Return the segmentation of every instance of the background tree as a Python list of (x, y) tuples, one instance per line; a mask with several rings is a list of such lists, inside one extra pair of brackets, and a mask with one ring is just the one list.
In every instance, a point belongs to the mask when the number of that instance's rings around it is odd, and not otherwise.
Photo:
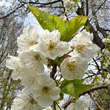
[(6, 110), (10, 109), (12, 102), (13, 98), (15, 97), (16, 91), (20, 90), (21, 87), (18, 82), (20, 81), (13, 81), (11, 77), (11, 73), (13, 72), (5, 67), (5, 62), (9, 54), (14, 55), (18, 54), (16, 52), (17, 47), (16, 43), (16, 39), (19, 35), (21, 32), (23, 28), (23, 24), (26, 13), (25, 15), (24, 11), (25, 13), (25, 9), (23, 6), (21, 11), (21, 9), (19, 9), (16, 11), (7, 16), (4, 15), (8, 14), (6, 13), (13, 10), (13, 8), (17, 8), (15, 7), (21, 5), (17, 3), (16, 2), (16, 6), (13, 2), (13, 7), (9, 6), (11, 7), (1, 7), (0, 13), (0, 17), (4, 16), (6, 17), (1, 18), (0, 21), (0, 110)]

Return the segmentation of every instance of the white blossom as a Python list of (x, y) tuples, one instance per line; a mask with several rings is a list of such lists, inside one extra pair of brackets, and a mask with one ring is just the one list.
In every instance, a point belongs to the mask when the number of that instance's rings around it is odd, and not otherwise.
[(24, 93), (17, 95), (17, 96), (13, 101), (13, 103), (11, 109), (12, 110), (42, 110), (42, 107), (38, 105), (36, 101), (32, 98), (32, 96), (25, 93)]
[(26, 50), (28, 51), (25, 51), (19, 54), (19, 58), (20, 58), (22, 64), (28, 69), (30, 69), (30, 71), (34, 71), (32, 72), (38, 74), (36, 73), (40, 74), (38, 73), (43, 73), (44, 72), (44, 68), (43, 61), (44, 61), (43, 57), (40, 53), (39, 51), (30, 50)]
[(87, 30), (84, 30), (78, 34), (74, 37), (73, 45), (74, 49), (74, 53), (77, 53), (83, 56), (83, 57), (90, 58), (95, 57), (93, 56), (97, 54), (95, 53), (101, 49), (95, 44), (93, 44), (91, 40), (93, 39), (93, 34), (91, 34), (87, 32), (85, 31)]
[(31, 26), (29, 26), (23, 30), (23, 34), (20, 35), (17, 39), (18, 51), (16, 52), (20, 53), (26, 50), (27, 50), (32, 46), (37, 44), (39, 39), (39, 37), (38, 33), (37, 33), (35, 28)]
[(109, 38), (105, 38), (101, 40), (105, 43), (110, 43), (110, 39)]
[(52, 110), (52, 107), (48, 107), (44, 109), (42, 110)]
[(76, 102), (74, 105), (74, 110), (89, 110), (86, 108), (90, 107), (90, 103), (91, 99), (90, 99), (89, 95), (84, 95), (86, 96), (81, 96)]
[(110, 84), (110, 74), (107, 74), (106, 78), (105, 78), (101, 75), (97, 75), (97, 78), (94, 83), (98, 85), (103, 85)]
[(97, 75), (97, 77), (94, 83), (96, 84), (94, 85), (103, 85), (105, 80), (102, 76), (103, 75)]
[(76, 55), (72, 57), (69, 57), (65, 59), (64, 60), (61, 65), (61, 71), (63, 78), (68, 79), (66, 80), (80, 79), (84, 76), (84, 73), (88, 66), (87, 62), (88, 61), (84, 58)]
[[(110, 51), (109, 50), (105, 48), (105, 49), (102, 50), (102, 51), (105, 56), (109, 56), (110, 55)], [(101, 52), (100, 54), (102, 54)]]
[(78, 7), (78, 4), (72, 0), (63, 0), (64, 6), (67, 13), (72, 12), (73, 12), (77, 11)]
[(32, 84), (31, 90), (29, 91), (31, 91), (33, 95), (35, 100), (37, 101), (40, 106), (45, 108), (46, 107), (51, 106), (53, 103), (53, 101), (57, 100), (59, 97), (60, 88), (56, 87), (56, 85), (53, 79), (50, 78), (45, 76), (41, 76), (39, 77), (38, 77), (34, 84), (33, 86)]
[(59, 30), (52, 31), (54, 32), (50, 32), (47, 30), (45, 30), (42, 35), (40, 39), (40, 41), (38, 45), (38, 47), (40, 51), (45, 57), (50, 57), (48, 58), (55, 59), (57, 57), (61, 57), (62, 56), (69, 51), (69, 46), (67, 42), (60, 41), (60, 32), (57, 31)]
[(110, 74), (108, 74), (107, 77), (104, 82), (106, 84), (110, 84)]
[[(58, 106), (56, 106), (56, 110), (65, 110), (62, 108), (60, 106), (58, 107)], [(52, 107), (48, 107), (42, 110), (53, 110)], [(59, 107), (60, 107), (60, 108)]]
[(8, 57), (10, 58), (6, 60), (6, 67), (14, 71), (12, 73), (12, 77), (15, 81), (16, 80), (21, 78), (21, 74), (23, 74), (25, 70), (25, 69), (20, 63), (20, 59), (18, 57), (12, 56), (9, 55)]
[(35, 82), (36, 79), (37, 81), (37, 76), (38, 78), (41, 74), (42, 76), (42, 73), (36, 74), (37, 73), (33, 74), (31, 71), (29, 74), (29, 71), (26, 75), (25, 73), (25, 76), (21, 78), (21, 82), (23, 86), (28, 86), (28, 87), (32, 86)]

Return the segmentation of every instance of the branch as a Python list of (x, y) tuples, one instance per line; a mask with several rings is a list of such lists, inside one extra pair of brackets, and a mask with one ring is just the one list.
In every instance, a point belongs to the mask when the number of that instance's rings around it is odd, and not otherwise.
[[(109, 89), (110, 85), (105, 85), (107, 86), (103, 86), (92, 88), (80, 94), (79, 97), (86, 94), (90, 94), (90, 93), (100, 89)], [(72, 103), (73, 98), (70, 98), (67, 102), (62, 105), (62, 108), (65, 108)]]
[(94, 12), (97, 13), (98, 10), (104, 5), (107, 0), (106, 0), (97, 8), (98, 9)]
[(95, 24), (98, 31), (103, 34), (103, 37), (106, 38), (107, 36), (106, 30), (103, 28), (99, 26), (98, 20), (94, 10), (92, 10), (92, 14), (93, 14), (95, 20)]
[(49, 6), (36, 6), (39, 8), (64, 8), (61, 6), (53, 6), (55, 7)]
[(50, 77), (55, 80), (55, 78), (54, 77), (57, 70), (57, 65), (54, 64), (52, 70), (50, 74)]
[(100, 86), (93, 88), (90, 89), (80, 94), (79, 97), (83, 95), (88, 94), (97, 90), (102, 89), (108, 89), (110, 86), (110, 85), (105, 85), (107, 86)]
[(64, 109), (68, 107), (68, 105), (70, 105), (71, 104), (73, 99), (71, 97), (68, 101), (65, 101), (67, 102), (62, 105), (62, 109), (63, 107)]
[[(21, 5), (11, 12), (4, 16), (0, 17), (0, 19), (3, 19), (9, 16), (15, 12), (20, 8), (24, 6), (26, 4), (36, 4), (41, 6), (37, 6), (39, 7), (48, 8), (51, 8), (49, 7), (45, 7), (43, 6), (49, 5), (60, 2), (62, 2), (62, 0), (52, 1), (54, 2), (42, 3), (38, 3), (38, 0), (34, 2), (25, 2), (18, 0), (21, 4), (22, 3)], [(60, 6), (58, 6), (60, 7), (56, 6), (58, 7), (51, 7), (52, 8), (65, 8)]]
[(88, 0), (86, 0), (86, 16), (88, 16), (89, 10), (88, 4)]
[(0, 17), (0, 19), (3, 19), (9, 16), (15, 12), (20, 8), (24, 6), (26, 4), (23, 4), (21, 5), (11, 12), (4, 16)]
[(101, 74), (101, 70), (97, 62), (94, 58), (92, 58), (94, 62), (95, 63), (99, 73)]
[[(36, 3), (35, 1), (35, 4), (44, 5), (49, 5), (57, 3), (62, 1), (63, 0), (59, 0), (55, 1), (46, 3)], [(29, 2), (29, 4), (34, 4), (34, 2)]]
[(52, 1), (54, 2), (43, 3), (37, 2), (40, 0), (38, 0), (34, 2), (30, 1), (32, 2), (19, 1), (21, 0), (18, 1), (21, 3), (27, 4), (31, 4), (44, 5), (49, 5), (57, 3), (62, 1), (63, 0)]
[(104, 110), (96, 101), (92, 95), (91, 93), (89, 94), (91, 99), (92, 99), (96, 106), (99, 110)]
[[(100, 8), (104, 5), (107, 0), (105, 0), (97, 9), (94, 14), (96, 14)], [(90, 22), (92, 19), (92, 18), (88, 21)]]

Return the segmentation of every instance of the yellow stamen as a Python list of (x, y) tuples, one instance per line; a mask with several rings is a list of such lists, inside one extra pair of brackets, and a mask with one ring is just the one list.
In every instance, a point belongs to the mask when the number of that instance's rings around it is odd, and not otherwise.
[(48, 86), (44, 86), (42, 89), (43, 93), (48, 93), (50, 89)]
[(52, 42), (50, 42), (48, 46), (48, 50), (51, 51), (54, 49), (55, 49), (56, 45), (56, 43)]
[(67, 69), (70, 71), (74, 71), (75, 67), (75, 61), (71, 62), (68, 62), (66, 65)]
[(41, 57), (37, 54), (35, 55), (34, 56), (35, 61), (39, 61), (40, 62), (41, 61)]

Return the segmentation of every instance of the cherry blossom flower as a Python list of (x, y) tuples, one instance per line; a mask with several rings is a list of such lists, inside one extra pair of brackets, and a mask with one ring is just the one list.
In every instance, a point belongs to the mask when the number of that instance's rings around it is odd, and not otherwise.
[(84, 73), (88, 66), (88, 61), (84, 58), (76, 55), (72, 57), (69, 57), (65, 59), (64, 60), (61, 65), (61, 71), (63, 78), (68, 79), (66, 80), (80, 79), (84, 76)]
[(78, 4), (72, 0), (63, 0), (64, 5), (65, 9), (65, 10), (67, 13), (72, 12), (73, 12), (77, 11), (78, 7)]
[(38, 78), (41, 74), (42, 76), (42, 73), (39, 73), (39, 75), (35, 73), (36, 74), (32, 74), (32, 73), (33, 72), (29, 73), (26, 75), (25, 73), (25, 76), (21, 78), (21, 82), (23, 86), (28, 87), (32, 86), (35, 82), (36, 79), (37, 81), (37, 76)]
[(25, 51), (19, 54), (19, 58), (20, 58), (22, 64), (28, 69), (30, 69), (30, 71), (33, 71), (31, 72), (38, 74), (36, 73), (40, 74), (38, 73), (43, 73), (44, 72), (44, 68), (43, 61), (44, 61), (43, 57), (40, 53), (39, 51), (30, 50), (26, 50), (28, 51)]
[(27, 50), (32, 46), (37, 44), (39, 39), (39, 37), (38, 33), (37, 33), (35, 28), (31, 26), (29, 26), (23, 30), (23, 34), (20, 35), (17, 39), (18, 51), (16, 52), (20, 53), (26, 50)]
[(84, 30), (75, 36), (73, 41), (74, 53), (77, 53), (83, 56), (83, 57), (90, 58), (95, 57), (93, 56), (97, 54), (95, 53), (101, 49), (95, 44), (93, 44), (91, 40), (93, 39), (93, 34), (91, 34), (87, 32), (85, 31), (87, 30)]
[(30, 90), (32, 93), (34, 98), (42, 108), (43, 106), (44, 108), (52, 105), (53, 103), (53, 101), (57, 100), (59, 97), (60, 88), (56, 87), (56, 85), (53, 79), (50, 78), (42, 75), (43, 76), (38, 77), (34, 84), (34, 86), (33, 84)]
[(52, 31), (54, 32), (50, 32), (47, 30), (45, 30), (42, 35), (40, 39), (40, 41), (38, 45), (38, 47), (40, 51), (45, 57), (49, 57), (51, 59), (55, 59), (57, 57), (61, 57), (62, 56), (69, 51), (69, 46), (67, 42), (60, 41), (60, 32), (57, 31), (59, 30)]
[(32, 96), (25, 93), (21, 93), (23, 94), (19, 94), (13, 101), (13, 103), (11, 109), (12, 110), (42, 110), (42, 107), (38, 105), (38, 104), (32, 97)]
[(21, 74), (23, 74), (25, 70), (25, 69), (20, 63), (20, 59), (18, 57), (12, 56), (9, 55), (8, 57), (10, 58), (6, 60), (6, 67), (14, 71), (12, 73), (12, 77), (15, 81), (16, 80), (21, 78)]
[(90, 103), (91, 99), (89, 95), (84, 95), (86, 96), (81, 96), (76, 102), (74, 105), (74, 110), (88, 110), (88, 107), (90, 107)]
[(105, 38), (101, 40), (105, 43), (110, 43), (110, 39), (109, 38)]

